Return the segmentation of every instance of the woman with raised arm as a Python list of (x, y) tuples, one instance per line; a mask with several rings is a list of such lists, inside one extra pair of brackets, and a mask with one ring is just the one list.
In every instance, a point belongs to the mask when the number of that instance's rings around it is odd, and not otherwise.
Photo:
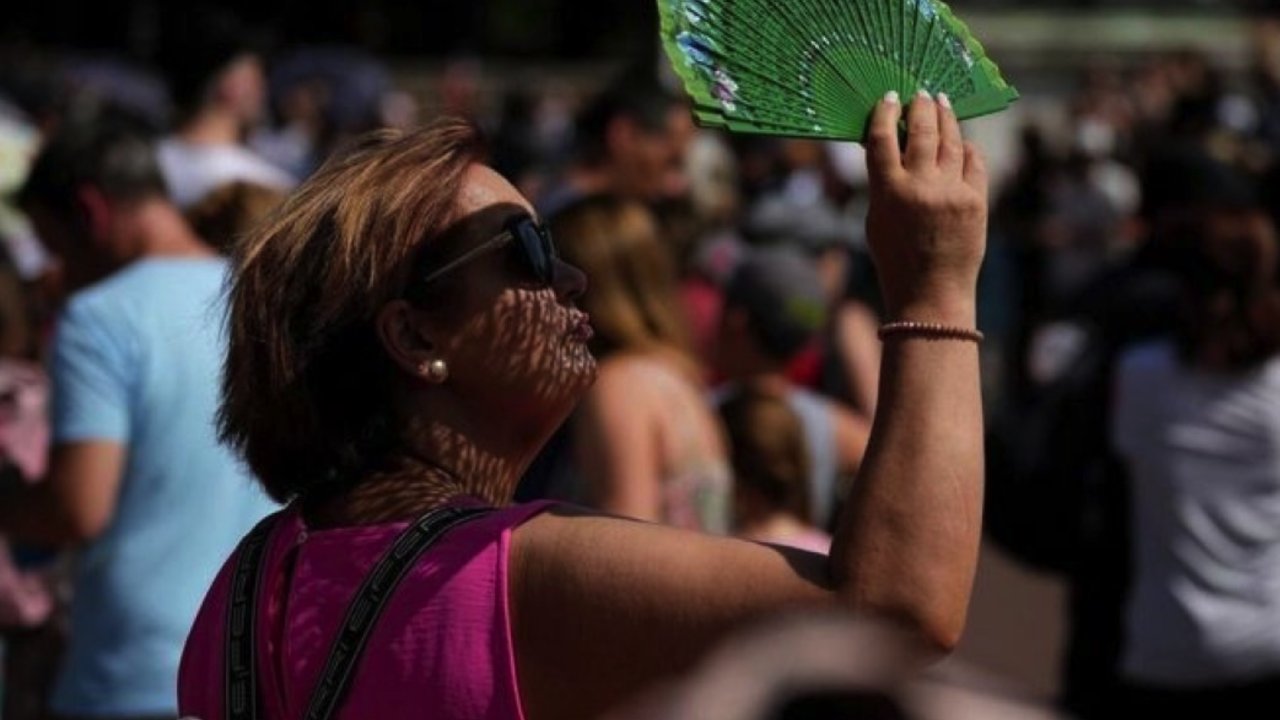
[(377, 135), (321, 170), (236, 250), (222, 431), (242, 452), (272, 495), (290, 505), (247, 537), (212, 586), (187, 645), (180, 682), (181, 712), (203, 718), (308, 716), (556, 719), (592, 717), (690, 665), (720, 640), (758, 618), (794, 608), (838, 608), (896, 618), (935, 650), (952, 649), (961, 635), (977, 557), (983, 472), (974, 290), (985, 241), (987, 177), (978, 151), (964, 143), (947, 99), (915, 98), (908, 114), (908, 147), (898, 148), (899, 99), (891, 96), (876, 111), (868, 144), (873, 193), (868, 229), (892, 323), (886, 327), (881, 397), (865, 462), (839, 525), (830, 557), (600, 515), (551, 504), (511, 505), (516, 482), (537, 451), (593, 381), (589, 320), (573, 306), (586, 281), (579, 271), (560, 262), (527, 200), (475, 157), (472, 130), (449, 121), (406, 135)]

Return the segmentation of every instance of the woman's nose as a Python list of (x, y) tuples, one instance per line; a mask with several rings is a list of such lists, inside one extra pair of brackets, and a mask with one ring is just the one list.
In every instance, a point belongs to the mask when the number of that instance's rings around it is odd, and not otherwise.
[(557, 259), (553, 269), (553, 288), (561, 301), (572, 301), (577, 299), (585, 292), (588, 283), (586, 275), (578, 268), (561, 260)]

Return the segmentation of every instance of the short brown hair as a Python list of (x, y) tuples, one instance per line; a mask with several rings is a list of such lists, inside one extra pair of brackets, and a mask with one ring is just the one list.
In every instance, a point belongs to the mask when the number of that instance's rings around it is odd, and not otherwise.
[(272, 498), (283, 500), (343, 490), (389, 462), (400, 441), (390, 413), (394, 368), (378, 341), (373, 322), (383, 305), (401, 295), (420, 248), (451, 224), (463, 174), (479, 157), (479, 136), (472, 125), (450, 118), (412, 132), (378, 131), (327, 163), (268, 218), (234, 246), (229, 315), (229, 342), (219, 423), (222, 439), (241, 452)]

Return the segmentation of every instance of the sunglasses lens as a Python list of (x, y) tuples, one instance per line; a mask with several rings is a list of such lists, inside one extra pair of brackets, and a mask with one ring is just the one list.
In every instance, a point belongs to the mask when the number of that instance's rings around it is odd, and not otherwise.
[(548, 233), (546, 229), (537, 225), (531, 220), (524, 220), (516, 227), (516, 233), (520, 240), (520, 244), (524, 252), (535, 277), (544, 284), (551, 285), (553, 280), (555, 250)]
[(545, 226), (539, 227), (539, 237), (541, 241), (540, 247), (542, 248), (546, 267), (544, 279), (547, 284), (553, 284), (555, 262), (558, 256), (555, 245), (549, 230)]

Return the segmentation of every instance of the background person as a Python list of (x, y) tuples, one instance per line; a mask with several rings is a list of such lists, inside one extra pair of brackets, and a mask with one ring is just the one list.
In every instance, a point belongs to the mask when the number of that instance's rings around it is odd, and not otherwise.
[(1128, 349), (1118, 363), (1112, 438), (1132, 477), (1133, 580), (1125, 610), (1126, 627), (1121, 662), (1125, 686), (1123, 711), (1135, 715), (1219, 714), (1238, 718), (1265, 717), (1280, 693), (1280, 467), (1275, 451), (1280, 443), (1280, 251), (1272, 222), (1259, 208), (1194, 212), (1170, 239), (1183, 301), (1174, 336)]
[(611, 194), (652, 204), (688, 193), (688, 182), (685, 172), (686, 154), (695, 131), (687, 104), (650, 80), (624, 76), (589, 102), (578, 118), (575, 154), (563, 173), (545, 188), (537, 204), (544, 216), (550, 217), (577, 199), (596, 194)]
[(225, 263), (194, 235), (168, 197), (150, 143), (127, 127), (106, 119), (87, 126), (67, 125), (41, 150), (19, 200), (58, 259), (74, 292), (59, 318), (51, 352), (53, 448), (46, 480), (35, 485), (7, 484), (0, 490), (0, 531), (24, 544), (77, 551), (68, 649), (50, 702), (59, 717), (136, 718), (176, 714), (174, 690), (181, 647), (200, 601), (201, 592), (239, 536), (272, 507), (230, 452), (216, 441), (213, 424), (224, 339), (221, 324)]
[(189, 208), (217, 188), (233, 181), (245, 181), (283, 191), (293, 188), (296, 180), (251, 151), (245, 143), (249, 130), (262, 120), (268, 98), (263, 58), (253, 42), (249, 29), (224, 10), (199, 7), (185, 10), (192, 15), (181, 32), (165, 39), (168, 45), (164, 64), (180, 119), (174, 133), (159, 142), (158, 157), (171, 198), (182, 209)]
[(845, 407), (793, 382), (787, 375), (790, 364), (816, 342), (826, 322), (827, 299), (812, 261), (799, 251), (784, 247), (769, 247), (750, 252), (738, 266), (728, 284), (717, 349), (720, 374), (729, 382), (717, 392), (723, 403), (748, 386), (784, 397), (802, 423), (809, 460), (809, 505), (814, 524), (827, 529), (835, 522), (838, 504), (850, 479), (856, 474), (866, 450), (869, 428), (868, 423)]
[(810, 458), (801, 421), (783, 396), (748, 386), (721, 406), (720, 413), (729, 435), (734, 476), (734, 533), (748, 539), (791, 546), (822, 554), (830, 552), (831, 536), (813, 526), (809, 505)]

